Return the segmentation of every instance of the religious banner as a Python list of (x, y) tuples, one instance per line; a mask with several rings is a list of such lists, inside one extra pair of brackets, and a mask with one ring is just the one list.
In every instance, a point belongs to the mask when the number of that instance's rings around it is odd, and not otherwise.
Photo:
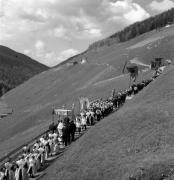
[(63, 116), (67, 116), (71, 115), (72, 110), (60, 109), (54, 109), (54, 114), (56, 115)]
[(89, 108), (90, 104), (89, 99), (86, 97), (81, 97), (79, 98), (80, 104), (80, 110), (82, 111), (83, 110), (87, 110)]
[(138, 66), (137, 65), (134, 65), (126, 67), (128, 71), (130, 74), (130, 76), (133, 80), (135, 82), (138, 75)]

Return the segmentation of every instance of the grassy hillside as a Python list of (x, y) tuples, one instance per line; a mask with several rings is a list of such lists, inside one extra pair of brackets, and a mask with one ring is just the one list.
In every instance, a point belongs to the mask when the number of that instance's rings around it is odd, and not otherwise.
[(35, 61), (32, 59), (20, 53), (14, 51), (4, 46), (0, 46), (0, 65), (1, 63), (0, 70), (0, 82), (1, 80), (0, 87), (0, 96), (6, 92), (7, 91), (15, 87), (24, 82), (33, 76), (43, 71), (48, 70), (48, 67)]
[[(80, 54), (68, 59), (68, 60), (62, 63), (61, 66), (70, 63), (76, 62), (80, 63), (80, 61), (84, 58), (86, 58), (89, 64), (90, 63), (103, 64), (107, 65), (108, 64), (114, 67), (118, 74), (120, 74), (122, 70), (122, 68), (126, 60), (131, 60), (135, 58), (136, 58), (143, 63), (149, 65), (151, 61), (152, 60), (156, 57), (161, 57), (165, 59), (169, 59), (173, 60), (174, 55), (174, 51), (172, 50), (172, 46), (174, 42), (174, 25), (169, 26), (171, 27), (166, 27), (162, 28), (158, 31), (155, 30), (141, 35), (131, 40), (126, 42), (113, 44), (108, 47), (109, 46), (104, 46), (100, 48), (96, 49), (90, 49)], [(60, 67), (60, 65), (59, 65), (55, 67)]]
[[(78, 111), (79, 104), (78, 99), (81, 95), (89, 97), (91, 100), (102, 97), (105, 98), (111, 94), (111, 90), (114, 88), (117, 90), (128, 88), (129, 78), (127, 75), (119, 77), (111, 78), (107, 80), (99, 80), (98, 74), (103, 71), (103, 66), (88, 65), (84, 67), (77, 66), (69, 68), (56, 71), (56, 69), (47, 71), (36, 76), (20, 86), (7, 93), (3, 98), (5, 102), (13, 107), (14, 113), (10, 116), (7, 117), (0, 120), (0, 127), (2, 127), (0, 133), (0, 156), (9, 151), (17, 147), (25, 142), (30, 139), (34, 137), (47, 128), (51, 121), (51, 110), (53, 105), (60, 108), (64, 104), (66, 108), (71, 108), (73, 102), (76, 106), (76, 111)], [(54, 119), (57, 121), (57, 118)]]
[(159, 180), (164, 170), (164, 167), (170, 167), (173, 160), (174, 150), (174, 127), (173, 118), (174, 114), (173, 110), (174, 100), (174, 67), (172, 67), (160, 77), (152, 83), (135, 97), (135, 98), (127, 103), (117, 112), (102, 121), (92, 128), (81, 138), (72, 145), (61, 158), (56, 161), (48, 170), (47, 175), (43, 178), (51, 180), (58, 179), (74, 180), (87, 179), (94, 180), (104, 179), (125, 180), (130, 176), (139, 174), (142, 168), (145, 173), (145, 179), (150, 180), (150, 179)]
[[(76, 111), (78, 111), (78, 98), (81, 96), (87, 96), (91, 99), (103, 97), (104, 98), (109, 96), (113, 87), (117, 90), (128, 88), (129, 80), (128, 75), (123, 75), (122, 72), (123, 66), (126, 60), (136, 60), (139, 64), (143, 63), (149, 65), (151, 60), (156, 57), (162, 56), (166, 59), (171, 59), (173, 63), (174, 52), (172, 48), (174, 44), (174, 35), (173, 26), (168, 28), (164, 28), (157, 32), (153, 31), (133, 39), (124, 43), (115, 44), (109, 47), (102, 48), (94, 51), (94, 50), (87, 51), (83, 54), (72, 58), (63, 64), (35, 76), (25, 83), (10, 91), (3, 96), (3, 101), (10, 107), (14, 108), (14, 113), (10, 116), (0, 120), (0, 157), (6, 152), (22, 144), (42, 131), (47, 127), (51, 120), (51, 110), (53, 105), (61, 108), (64, 103), (66, 108), (70, 108), (75, 101), (76, 107)], [(72, 61), (80, 62), (83, 57), (87, 58), (87, 64), (81, 64), (69, 65)], [(141, 80), (146, 77), (140, 73), (139, 80)]]
[[(164, 60), (169, 59), (173, 62), (174, 56), (173, 45), (174, 47), (174, 25), (162, 28), (145, 33), (125, 42), (115, 43), (97, 48), (90, 48), (84, 52), (71, 58), (55, 67), (46, 71), (47, 67), (43, 66), (21, 54), (15, 52), (5, 47), (0, 46), (0, 61), (2, 66), (0, 68), (0, 76), (3, 81), (13, 87), (25, 81), (26, 82), (18, 86), (5, 94), (1, 99), (2, 107), (12, 107), (14, 112), (11, 116), (0, 119), (0, 157), (36, 136), (46, 129), (52, 120), (51, 114), (53, 105), (59, 108), (63, 105), (67, 108), (71, 108), (73, 102), (75, 105), (75, 109), (77, 113), (79, 109), (78, 97), (83, 96), (87, 96), (91, 100), (99, 98), (105, 98), (109, 96), (113, 87), (117, 91), (128, 88), (129, 80), (128, 74), (122, 74), (123, 67), (126, 61), (133, 62), (143, 69), (147, 68), (152, 60), (157, 57), (162, 57)], [(45, 179), (96, 179), (125, 179), (132, 174), (134, 176), (140, 173), (140, 169), (144, 168), (147, 175), (152, 175), (151, 179), (155, 180), (164, 168), (159, 169), (162, 166), (170, 167), (173, 160), (173, 120), (174, 72), (173, 66), (163, 75), (132, 100), (116, 113), (99, 123), (76, 142), (72, 146), (58, 162), (51, 169)], [(137, 81), (141, 81), (152, 76), (153, 71), (149, 70), (144, 73), (140, 73)], [(87, 59), (87, 63), (81, 64), (83, 58)], [(43, 72), (31, 78), (30, 77), (42, 71)], [(57, 116), (54, 120), (57, 121)]]

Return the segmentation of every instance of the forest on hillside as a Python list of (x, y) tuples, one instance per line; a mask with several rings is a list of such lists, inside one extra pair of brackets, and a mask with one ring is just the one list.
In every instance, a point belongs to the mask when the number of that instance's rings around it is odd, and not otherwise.
[(101, 47), (106, 45), (107, 46), (108, 46), (115, 43), (124, 42), (136, 37), (147, 32), (154, 30), (159, 30), (157, 29), (167, 26), (165, 25), (170, 25), (174, 23), (174, 8), (171, 9), (160, 14), (149, 18), (144, 20), (145, 21), (137, 22), (114, 34), (103, 40), (98, 41), (89, 46), (89, 50), (90, 49)]
[(41, 64), (34, 60), (29, 57), (22, 54), (14, 51), (4, 46), (0, 46), (0, 97), (8, 91), (14, 88), (23, 83), (35, 75), (44, 71), (50, 68), (48, 68), (48, 67), (42, 64)]

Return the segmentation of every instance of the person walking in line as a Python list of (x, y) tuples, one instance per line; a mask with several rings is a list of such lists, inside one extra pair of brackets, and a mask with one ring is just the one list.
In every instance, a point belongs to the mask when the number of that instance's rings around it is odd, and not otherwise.
[(5, 172), (4, 174), (5, 169), (3, 168), (1, 168), (0, 171), (0, 180), (4, 180), (5, 176)]
[(58, 139), (56, 139), (54, 143), (54, 150), (53, 154), (56, 155), (59, 153), (59, 148), (60, 150), (59, 145)]
[(70, 121), (69, 117), (67, 117), (64, 119), (64, 123), (65, 129), (64, 128), (65, 132), (65, 135), (67, 140), (67, 144), (70, 144)]
[(63, 134), (62, 130), (64, 126), (63, 123), (63, 121), (61, 120), (58, 125), (57, 127), (60, 138)]
[(41, 144), (38, 150), (40, 154), (40, 158), (41, 168), (44, 168), (45, 164), (45, 153), (44, 146), (45, 145)]
[(29, 163), (28, 173), (31, 178), (33, 178), (35, 176), (36, 170), (36, 163), (35, 159), (33, 155), (32, 154), (30, 158), (29, 156), (28, 164)]
[(87, 122), (85, 115), (82, 115), (81, 120), (82, 128), (86, 130)]
[(73, 120), (72, 122), (71, 120), (70, 125), (70, 131), (71, 141), (74, 141), (76, 129), (76, 126)]
[(17, 164), (16, 165), (15, 176), (15, 180), (22, 180), (22, 171), (21, 167)]
[(76, 127), (79, 134), (81, 133), (81, 121), (80, 116), (77, 116), (76, 119)]
[(97, 121), (100, 121), (101, 117), (101, 110), (97, 109), (96, 111)]
[(27, 171), (28, 167), (27, 162), (24, 162), (23, 166), (22, 167), (22, 180), (29, 180), (29, 177)]
[(68, 130), (67, 126), (64, 126), (62, 130), (63, 134), (62, 138), (63, 136), (63, 142), (66, 147), (68, 144)]

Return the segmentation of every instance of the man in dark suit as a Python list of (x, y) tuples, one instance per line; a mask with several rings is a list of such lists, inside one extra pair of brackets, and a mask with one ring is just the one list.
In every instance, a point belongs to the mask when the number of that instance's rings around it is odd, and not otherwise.
[(74, 141), (75, 134), (76, 130), (76, 126), (73, 120), (72, 122), (71, 120), (70, 124), (70, 128), (69, 126), (71, 140)]

